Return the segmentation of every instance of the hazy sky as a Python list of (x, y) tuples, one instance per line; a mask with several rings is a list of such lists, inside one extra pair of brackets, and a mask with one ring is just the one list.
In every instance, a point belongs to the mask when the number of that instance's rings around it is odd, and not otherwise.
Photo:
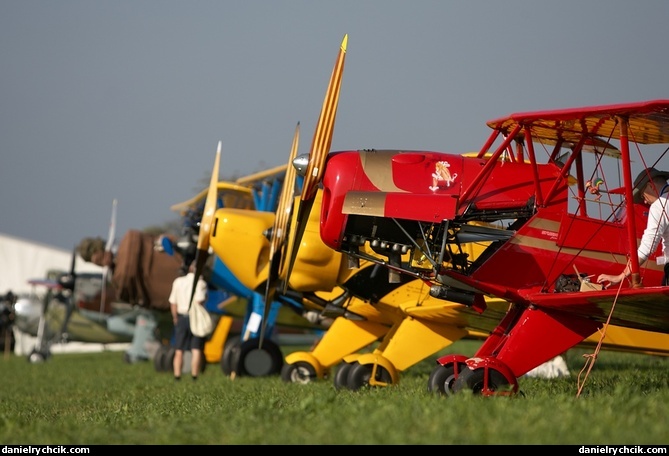
[(330, 74), (343, 36), (349, 34), (348, 49), (332, 149), (393, 148), (462, 152), (478, 150), (489, 133), (485, 121), (516, 112), (669, 98), (669, 49), (666, 24), (669, 17), (668, 0), (491, 0), (487, 1), (423, 0), (264, 0), (175, 1), (171, 0), (0, 0), (0, 232), (70, 250), (85, 236), (107, 236), (113, 198), (118, 198), (118, 237), (130, 229), (140, 229), (179, 218), (169, 207), (190, 198), (206, 185), (219, 139), (223, 144), (220, 178), (245, 175), (286, 162), (296, 122), (301, 122), (300, 153), (308, 153)]

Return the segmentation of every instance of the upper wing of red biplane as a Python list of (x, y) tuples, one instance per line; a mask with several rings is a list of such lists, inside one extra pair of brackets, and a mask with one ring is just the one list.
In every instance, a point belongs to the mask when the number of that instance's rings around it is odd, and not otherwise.
[(487, 122), (488, 127), (506, 135), (512, 135), (514, 131), (522, 130), (531, 132), (531, 136), (534, 140), (567, 141), (575, 144), (584, 139), (590, 138), (623, 140), (625, 136), (632, 142), (640, 144), (669, 144), (669, 100), (655, 100), (644, 102), (601, 106), (572, 109), (519, 113)]
[[(635, 191), (632, 170), (633, 163), (641, 165), (636, 172), (656, 165), (663, 157), (669, 145), (669, 99), (643, 102), (554, 111), (515, 114), (486, 123), (494, 130), (509, 138), (521, 133), (535, 143), (581, 145), (598, 145), (601, 152), (616, 150), (615, 157), (620, 159), (622, 167), (622, 187), (611, 190), (610, 194), (621, 194), (626, 202), (620, 203), (620, 207), (632, 207)], [(638, 279), (633, 273), (631, 286), (586, 293), (580, 292), (566, 294), (536, 293), (523, 296), (531, 304), (626, 327), (669, 333), (669, 288), (660, 286), (659, 275), (647, 273)], [(590, 250), (610, 254), (627, 253), (632, 261), (632, 271), (641, 271), (636, 253), (638, 239), (644, 226), (647, 213), (644, 206), (640, 211), (629, 211), (619, 225), (622, 230), (617, 236), (609, 231), (605, 235), (594, 226), (589, 238), (600, 238), (604, 243)], [(583, 236), (579, 237), (567, 233), (567, 226), (560, 226), (559, 230), (572, 239), (569, 246), (577, 249), (573, 254), (575, 260), (595, 242)], [(589, 271), (599, 273), (604, 272), (619, 273), (625, 265), (624, 258), (614, 271), (603, 271), (609, 267), (601, 265), (601, 269)], [(580, 178), (581, 199), (587, 199), (586, 176)], [(620, 253), (605, 247), (623, 240)], [(585, 216), (581, 220), (587, 223), (592, 214), (580, 212)], [(647, 267), (659, 272), (662, 268), (650, 263)], [(571, 164), (582, 158), (576, 155), (567, 160)], [(582, 231), (585, 227), (574, 222), (575, 227)], [(553, 152), (550, 157), (555, 160), (558, 154)], [(641, 146), (662, 146), (647, 149)], [(661, 246), (655, 254), (662, 255)], [(635, 215), (643, 221), (635, 221)]]

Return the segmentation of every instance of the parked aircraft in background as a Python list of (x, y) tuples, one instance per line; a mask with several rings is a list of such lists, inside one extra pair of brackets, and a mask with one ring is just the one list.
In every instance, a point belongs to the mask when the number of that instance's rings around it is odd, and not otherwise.
[[(263, 259), (251, 248), (240, 251), (238, 247), (251, 232), (258, 239), (268, 239), (264, 229), (258, 230), (258, 223), (237, 225), (233, 239), (223, 247), (231, 261), (222, 261), (218, 255), (210, 255), (208, 245), (202, 249), (203, 253), (197, 251), (207, 218), (203, 215), (215, 211), (225, 211), (232, 214), (252, 212), (266, 219), (273, 219), (288, 164), (237, 179), (233, 182), (218, 181), (222, 143), (219, 142), (209, 187), (185, 202), (173, 205), (171, 209), (180, 212), (184, 221), (184, 230), (181, 237), (175, 242), (166, 239), (164, 244), (167, 249), (179, 250), (189, 262), (196, 258), (200, 260), (198, 271), (214, 289), (229, 291), (231, 298), (221, 302), (213, 307), (207, 306), (210, 311), (241, 320), (241, 335), (229, 337), (229, 321), (221, 320), (220, 325), (228, 325), (228, 329), (215, 333), (209, 345), (214, 344), (222, 350), (219, 356), (223, 373), (230, 375), (265, 376), (279, 373), (283, 365), (283, 356), (279, 343), (279, 332), (298, 332), (316, 333), (327, 329), (328, 319), (319, 318), (315, 311), (321, 308), (306, 302), (299, 296), (283, 295), (269, 303), (270, 311), (263, 319), (264, 293), (256, 284), (240, 279), (240, 268), (256, 269)], [(263, 321), (269, 337), (264, 347), (258, 347), (258, 335)]]
[[(131, 342), (134, 335), (136, 322), (140, 315), (150, 318), (146, 313), (128, 306), (121, 310), (117, 308), (112, 315), (110, 306), (110, 312), (102, 314), (98, 312), (103, 281), (102, 274), (90, 273), (74, 273), (74, 259), (71, 270), (66, 273), (60, 273), (50, 278), (30, 280), (30, 284), (35, 288), (31, 296), (19, 298), (14, 305), (14, 326), (20, 331), (37, 339), (34, 347), (28, 355), (29, 362), (37, 363), (46, 360), (51, 354), (51, 346), (56, 343), (79, 342), (106, 344)], [(97, 310), (90, 310), (94, 305)]]

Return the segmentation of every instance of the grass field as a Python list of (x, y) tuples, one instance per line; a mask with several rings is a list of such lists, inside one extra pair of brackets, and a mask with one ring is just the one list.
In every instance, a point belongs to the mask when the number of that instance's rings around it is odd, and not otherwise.
[[(427, 392), (427, 379), (434, 366), (437, 354), (402, 373), (400, 384), (392, 387), (365, 389), (359, 391), (335, 390), (331, 380), (302, 385), (285, 383), (278, 377), (229, 379), (216, 364), (210, 364), (196, 383), (187, 377), (176, 383), (169, 372), (157, 372), (151, 362), (129, 364), (122, 362), (122, 352), (53, 355), (45, 364), (30, 364), (23, 356), (0, 360), (0, 441), (4, 444), (428, 444), (500, 444), (669, 445), (669, 375), (667, 358), (625, 353), (601, 352), (579, 395), (579, 372), (585, 366), (584, 349), (571, 349), (565, 356), (572, 374), (570, 378), (551, 379), (521, 378), (522, 394), (514, 397), (479, 397), (464, 393), (449, 397), (437, 397)], [(476, 347), (474, 341), (460, 341), (441, 353), (471, 353)]]

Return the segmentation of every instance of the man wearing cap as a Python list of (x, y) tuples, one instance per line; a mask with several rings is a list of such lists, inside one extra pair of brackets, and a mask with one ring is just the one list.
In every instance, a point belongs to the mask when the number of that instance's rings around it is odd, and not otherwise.
[(172, 255), (155, 249), (156, 235), (132, 229), (127, 231), (121, 240), (115, 253), (105, 251), (106, 241), (99, 237), (94, 238), (90, 237), (84, 238), (77, 247), (77, 251), (85, 261), (101, 266), (109, 266), (112, 274), (111, 281), (114, 289), (109, 295), (113, 300), (156, 310), (170, 310), (170, 304), (168, 300), (173, 280), (180, 276), (180, 271), (182, 264), (182, 257), (179, 253)]
[[(640, 264), (646, 261), (657, 248), (662, 240), (663, 256), (667, 258), (667, 246), (669, 246), (669, 208), (667, 196), (669, 189), (667, 182), (669, 178), (669, 172), (658, 170), (654, 168), (648, 168), (639, 174), (635, 180), (633, 194), (635, 203), (645, 202), (650, 205), (647, 222), (637, 253)], [(601, 274), (597, 279), (597, 283), (613, 285), (620, 283), (624, 278), (629, 276), (631, 272), (629, 261), (624, 270), (619, 275)], [(665, 259), (664, 276), (662, 285), (668, 285), (669, 266)]]

